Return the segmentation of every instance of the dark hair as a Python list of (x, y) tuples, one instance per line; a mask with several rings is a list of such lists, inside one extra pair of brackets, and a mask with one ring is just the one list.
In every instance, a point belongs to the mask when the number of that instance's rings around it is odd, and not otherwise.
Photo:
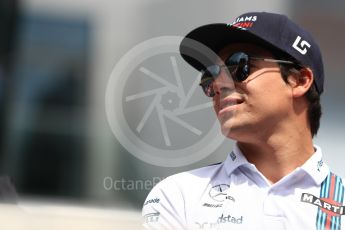
[[(320, 126), (320, 119), (322, 114), (322, 110), (320, 100), (320, 96), (316, 89), (315, 83), (313, 83), (311, 87), (308, 90), (305, 95), (306, 98), (309, 103), (308, 108), (308, 119), (311, 132), (313, 138), (316, 135)], [(288, 83), (288, 78), (292, 73), (293, 69), (301, 70), (302, 68), (300, 67), (282, 64), (280, 64), (280, 68), (282, 77), (285, 82)]]

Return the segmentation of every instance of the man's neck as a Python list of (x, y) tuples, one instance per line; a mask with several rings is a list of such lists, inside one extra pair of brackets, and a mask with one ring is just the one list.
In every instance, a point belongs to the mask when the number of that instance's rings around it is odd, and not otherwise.
[(304, 164), (314, 153), (314, 149), (311, 136), (309, 135), (277, 135), (277, 134), (264, 140), (258, 140), (252, 143), (238, 142), (238, 145), (240, 149), (249, 162), (254, 164), (258, 170), (262, 173), (271, 184), (273, 184), (277, 182), (285, 176), (290, 173), (298, 167)]

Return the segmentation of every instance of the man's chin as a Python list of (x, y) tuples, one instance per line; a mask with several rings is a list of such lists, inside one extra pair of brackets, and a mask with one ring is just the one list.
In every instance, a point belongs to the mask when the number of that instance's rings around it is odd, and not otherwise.
[(243, 125), (239, 125), (233, 122), (234, 121), (227, 120), (226, 122), (222, 123), (220, 123), (221, 127), (221, 131), (224, 136), (231, 139), (236, 140), (237, 140), (241, 132), (242, 134), (244, 126)]
[(226, 137), (229, 137), (230, 139), (231, 128), (231, 127), (232, 126), (228, 125), (221, 124), (221, 130), (222, 134)]

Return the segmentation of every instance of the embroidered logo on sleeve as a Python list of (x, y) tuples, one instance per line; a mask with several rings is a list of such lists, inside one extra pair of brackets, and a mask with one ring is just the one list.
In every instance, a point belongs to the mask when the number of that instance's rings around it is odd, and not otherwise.
[(145, 206), (149, 204), (157, 204), (161, 201), (160, 200), (159, 198), (153, 198), (155, 199), (150, 199), (145, 202), (143, 206)]
[(145, 224), (146, 223), (151, 223), (158, 222), (160, 214), (159, 212), (154, 212), (156, 213), (150, 213), (143, 216)]

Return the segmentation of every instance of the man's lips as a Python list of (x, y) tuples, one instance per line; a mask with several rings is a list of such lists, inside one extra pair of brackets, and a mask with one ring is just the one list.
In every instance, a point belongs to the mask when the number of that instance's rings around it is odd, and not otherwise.
[(228, 97), (221, 100), (220, 103), (218, 114), (220, 115), (225, 112), (234, 110), (237, 106), (238, 105), (244, 102), (245, 101), (241, 98), (237, 97)]
[(244, 100), (240, 98), (236, 97), (229, 97), (222, 99), (220, 102), (220, 110), (221, 110), (227, 107), (243, 103)]

